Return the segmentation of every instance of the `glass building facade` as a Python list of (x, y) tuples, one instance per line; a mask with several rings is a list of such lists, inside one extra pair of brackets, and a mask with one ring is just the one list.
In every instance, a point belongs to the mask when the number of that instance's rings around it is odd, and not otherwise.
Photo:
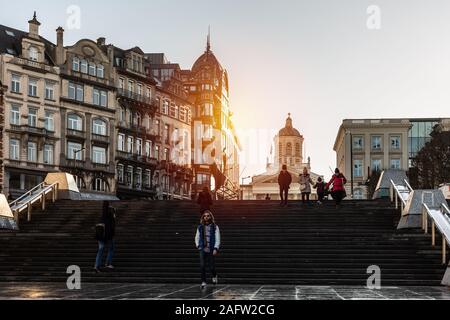
[(418, 152), (424, 147), (427, 142), (431, 140), (431, 136), (430, 135), (435, 125), (439, 124), (440, 120), (438, 119), (410, 119), (412, 126), (408, 133), (408, 142), (409, 164), (411, 168), (413, 159), (416, 157)]

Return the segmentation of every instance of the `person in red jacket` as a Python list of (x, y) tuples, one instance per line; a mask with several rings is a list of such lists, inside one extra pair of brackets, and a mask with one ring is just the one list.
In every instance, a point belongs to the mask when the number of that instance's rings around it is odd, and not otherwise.
[(345, 185), (347, 181), (344, 175), (340, 173), (339, 168), (335, 168), (335, 173), (327, 184), (325, 189), (329, 189), (330, 185), (332, 185), (332, 189), (331, 192), (332, 196), (336, 203), (336, 208), (339, 208), (342, 200), (346, 197), (346, 193), (344, 185)]
[(292, 177), (290, 173), (287, 171), (287, 167), (288, 166), (284, 165), (282, 166), (282, 170), (280, 173), (278, 177), (278, 181), (280, 192), (280, 198), (281, 200), (280, 205), (283, 206), (287, 206), (288, 204), (288, 196), (290, 185), (292, 181)]

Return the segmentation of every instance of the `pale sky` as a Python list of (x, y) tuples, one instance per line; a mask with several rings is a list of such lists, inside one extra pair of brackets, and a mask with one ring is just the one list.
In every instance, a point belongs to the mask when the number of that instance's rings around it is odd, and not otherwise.
[[(311, 157), (312, 171), (330, 176), (329, 166), (335, 167), (335, 154), (332, 149), (340, 123), (346, 118), (413, 117), (450, 117), (450, 0), (341, 0), (313, 0), (309, 1), (291, 0), (237, 0), (217, 1), (213, 0), (107, 1), (22, 1), (2, 3), (0, 14), (0, 24), (27, 31), (27, 23), (35, 9), (41, 24), (41, 35), (56, 43), (55, 29), (61, 24), (65, 29), (65, 45), (70, 45), (82, 38), (96, 39), (102, 35), (108, 42), (124, 48), (139, 46), (146, 52), (164, 52), (171, 62), (177, 62), (184, 68), (189, 68), (204, 50), (208, 25), (212, 31), (212, 49), (230, 75), (231, 105), (236, 126), (240, 131), (251, 129), (262, 131), (279, 130), (284, 124), (288, 112), (292, 114), (294, 125), (304, 136), (306, 155)], [(259, 144), (259, 164), (249, 159), (240, 166), (244, 177), (264, 171), (266, 156), (270, 149), (269, 143), (263, 139)], [(371, 5), (377, 5), (381, 11), (381, 30), (369, 30), (366, 23), (369, 17), (366, 9)], [(67, 24), (67, 7), (77, 5), (81, 10), (81, 29), (71, 31)], [(246, 144), (246, 134), (242, 139), (247, 152), (253, 148)]]

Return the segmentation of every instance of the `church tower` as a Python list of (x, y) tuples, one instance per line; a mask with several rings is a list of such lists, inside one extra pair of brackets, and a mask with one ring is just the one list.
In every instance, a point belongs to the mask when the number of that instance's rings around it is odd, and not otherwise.
[(289, 113), (286, 122), (285, 127), (281, 129), (274, 139), (275, 147), (275, 155), (274, 162), (277, 169), (280, 169), (284, 164), (293, 169), (298, 170), (302, 170), (304, 165), (303, 160), (303, 145), (304, 139), (297, 129), (294, 128), (292, 122), (291, 116)]

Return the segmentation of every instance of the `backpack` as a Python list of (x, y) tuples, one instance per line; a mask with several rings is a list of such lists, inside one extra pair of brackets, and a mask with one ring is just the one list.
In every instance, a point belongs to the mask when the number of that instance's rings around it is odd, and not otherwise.
[(104, 241), (105, 237), (105, 224), (103, 223), (97, 223), (95, 227), (95, 239), (99, 241)]

